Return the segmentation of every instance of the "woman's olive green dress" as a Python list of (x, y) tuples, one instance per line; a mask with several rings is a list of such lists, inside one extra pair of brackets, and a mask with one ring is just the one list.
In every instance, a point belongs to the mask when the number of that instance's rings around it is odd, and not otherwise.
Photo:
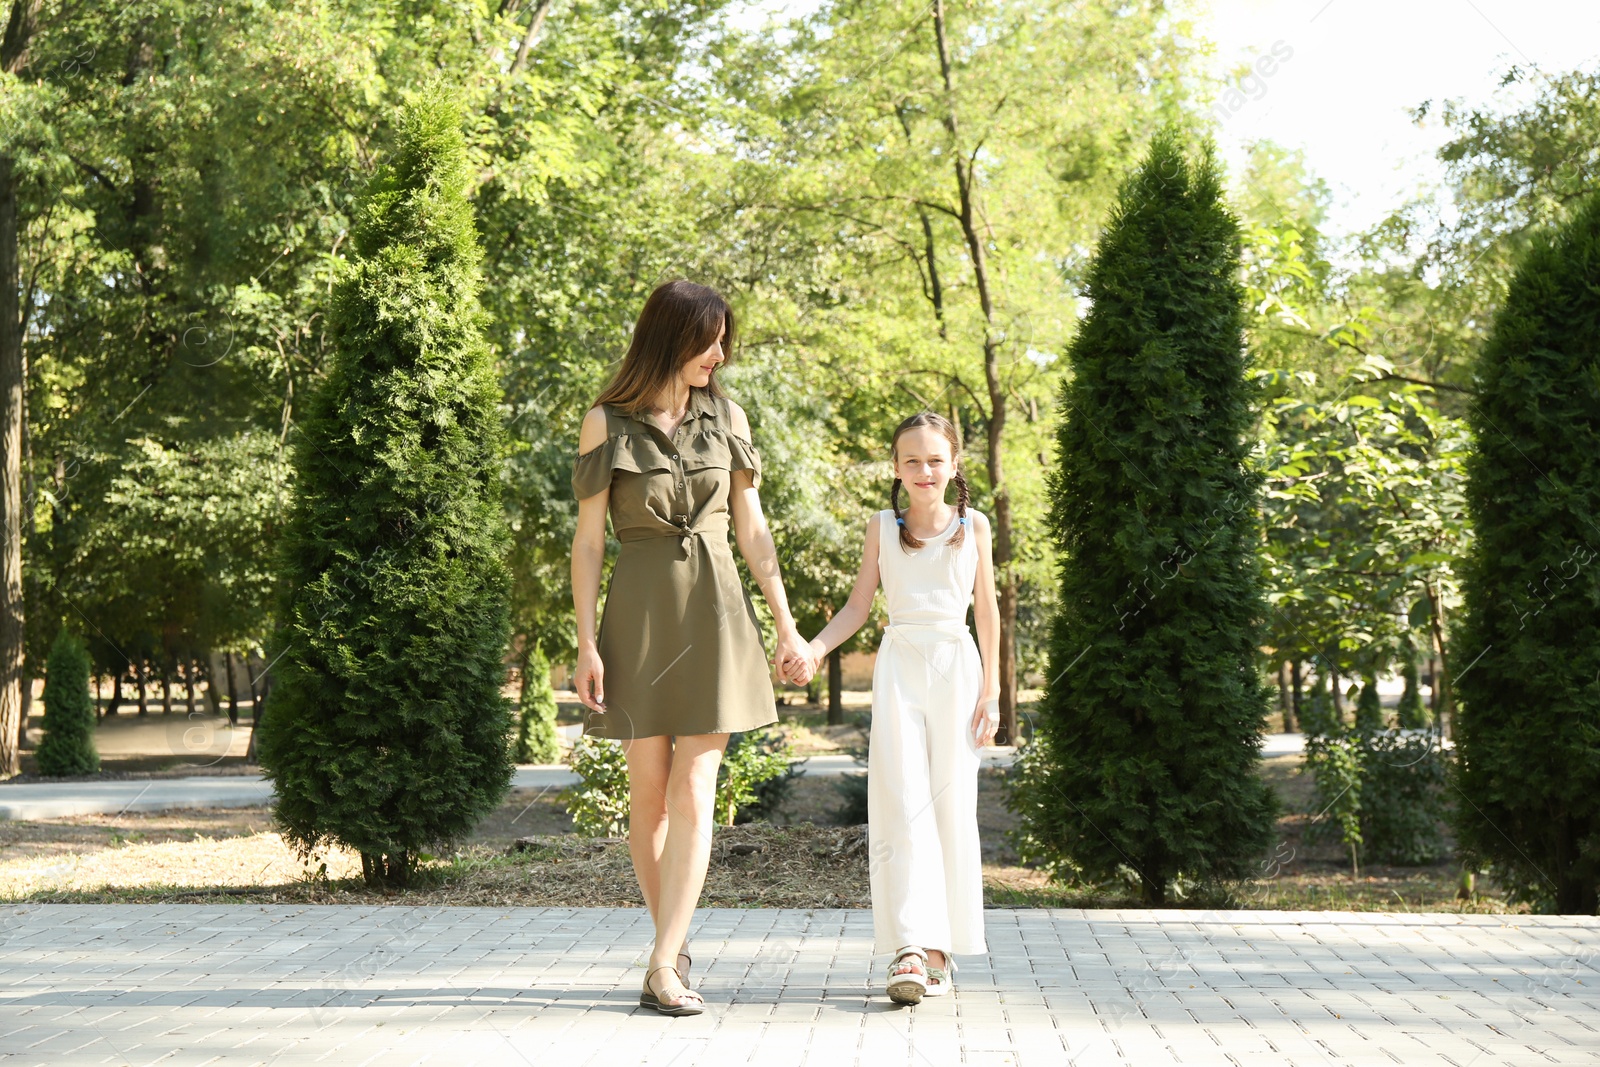
[(729, 541), (731, 471), (747, 468), (760, 486), (760, 458), (754, 444), (732, 432), (728, 401), (692, 387), (688, 411), (672, 437), (647, 418), (630, 416), (606, 403), (607, 441), (577, 457), (572, 480), (575, 497), (582, 500), (610, 486), (609, 515), (621, 547), (598, 626), (597, 642), (603, 669), (604, 713), (586, 712), (585, 733), (614, 739), (747, 731), (778, 720), (769, 662), (754, 607), (737, 571)]

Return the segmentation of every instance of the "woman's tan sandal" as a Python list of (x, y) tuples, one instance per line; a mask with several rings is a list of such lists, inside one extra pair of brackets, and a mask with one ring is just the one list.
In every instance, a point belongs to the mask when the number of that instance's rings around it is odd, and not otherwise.
[(677, 958), (686, 962), (681, 963), (676, 969), (678, 972), (681, 980), (686, 987), (689, 987), (689, 980), (690, 970), (692, 966), (693, 958), (687, 950), (687, 944), (686, 942), (684, 948), (677, 953)]
[[(899, 950), (889, 968), (887, 994), (895, 1003), (916, 1004), (920, 1002), (927, 990), (927, 954), (919, 946), (906, 946)], [(915, 969), (901, 971), (902, 966)]]
[(640, 996), (640, 1005), (651, 1007), (663, 1015), (678, 1016), (701, 1014), (704, 1010), (703, 998), (697, 991), (686, 989), (675, 998), (677, 1003), (670, 1003), (662, 998), (650, 988), (650, 977), (661, 970), (677, 970), (673, 965), (663, 965), (648, 972), (645, 978), (645, 987)]
[(944, 995), (950, 992), (953, 988), (952, 974), (958, 969), (956, 963), (947, 952), (945, 956), (947, 968), (943, 968), (930, 965), (927, 970), (927, 987), (923, 996), (932, 997)]

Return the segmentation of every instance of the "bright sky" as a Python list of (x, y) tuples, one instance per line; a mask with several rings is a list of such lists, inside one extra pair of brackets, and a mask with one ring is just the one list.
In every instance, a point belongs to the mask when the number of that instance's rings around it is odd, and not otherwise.
[(1335, 199), (1328, 228), (1334, 236), (1352, 233), (1375, 223), (1418, 188), (1438, 184), (1443, 174), (1431, 156), (1448, 134), (1432, 114), (1421, 128), (1412, 123), (1406, 110), (1428, 99), (1461, 98), (1473, 105), (1494, 100), (1500, 71), (1511, 62), (1552, 74), (1590, 65), (1600, 58), (1600, 5), (1593, 0), (1186, 0), (1199, 32), (1218, 44), (1218, 61), (1227, 66), (1274, 50), (1289, 53), (1219, 125), (1219, 145), (1234, 170), (1243, 157), (1242, 146), (1261, 137), (1304, 150), (1311, 169), (1330, 183)]
[[(1478, 106), (1495, 99), (1499, 73), (1511, 62), (1553, 74), (1600, 62), (1600, 3), (1595, 0), (1174, 0), (1175, 8), (1195, 19), (1197, 32), (1217, 45), (1216, 61), (1222, 71), (1275, 51), (1288, 56), (1249, 89), (1240, 105), (1219, 126), (1219, 147), (1235, 174), (1244, 157), (1243, 146), (1262, 137), (1304, 150), (1311, 170), (1329, 183), (1334, 196), (1327, 232), (1336, 238), (1370, 227), (1419, 189), (1438, 186), (1443, 173), (1431, 156), (1448, 134), (1433, 115), (1419, 129), (1406, 112), (1425, 100), (1461, 99)], [(802, 14), (820, 7), (820, 0), (753, 0), (737, 24), (759, 26), (768, 13)]]

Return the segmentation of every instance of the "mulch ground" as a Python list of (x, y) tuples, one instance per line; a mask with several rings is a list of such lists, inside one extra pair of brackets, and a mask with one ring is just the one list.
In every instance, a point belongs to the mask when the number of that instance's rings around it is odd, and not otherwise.
[[(578, 837), (555, 790), (516, 790), (454, 854), (426, 860), (406, 891), (370, 889), (359, 881), (359, 857), (337, 849), (302, 859), (275, 831), (268, 808), (86, 816), (35, 822), (0, 822), (0, 901), (117, 902), (399, 903), (425, 905), (643, 907), (626, 840)], [(702, 907), (870, 907), (865, 826), (837, 823), (844, 800), (836, 778), (799, 779), (771, 821), (714, 827)], [(1281, 840), (1262, 878), (1172, 902), (1178, 906), (1405, 911), (1515, 912), (1480, 878), (1476, 894), (1458, 899), (1460, 871), (1451, 863), (1415, 868), (1371, 867), (1352, 877), (1347, 857), (1336, 844), (1307, 844), (1311, 815), (1298, 813), (1280, 819)], [(997, 907), (1139, 907), (1136, 888), (1122, 884), (1053, 886), (1042, 872), (1022, 865), (1008, 836), (1017, 819), (1003, 805), (1005, 771), (987, 770), (980, 775), (979, 814), (987, 905)], [(1299, 757), (1280, 757), (1263, 768), (1292, 812), (1306, 812), (1311, 784), (1297, 770)]]

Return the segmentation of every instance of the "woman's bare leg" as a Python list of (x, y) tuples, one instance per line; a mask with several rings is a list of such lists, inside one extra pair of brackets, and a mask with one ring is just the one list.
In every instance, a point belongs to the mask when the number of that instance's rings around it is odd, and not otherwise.
[[(655, 912), (656, 942), (648, 965), (650, 970), (675, 965), (676, 953), (684, 941), (703, 887), (710, 856), (717, 771), (729, 737), (727, 733), (682, 736), (675, 739), (665, 794), (667, 827), (659, 864), (659, 896)], [(652, 989), (671, 1002), (685, 990), (675, 971), (661, 971), (653, 976)]]
[(671, 737), (655, 736), (622, 741), (629, 777), (629, 817), (628, 838), (630, 854), (642, 894), (654, 922), (659, 920), (660, 861), (668, 829), (667, 787), (672, 759)]

